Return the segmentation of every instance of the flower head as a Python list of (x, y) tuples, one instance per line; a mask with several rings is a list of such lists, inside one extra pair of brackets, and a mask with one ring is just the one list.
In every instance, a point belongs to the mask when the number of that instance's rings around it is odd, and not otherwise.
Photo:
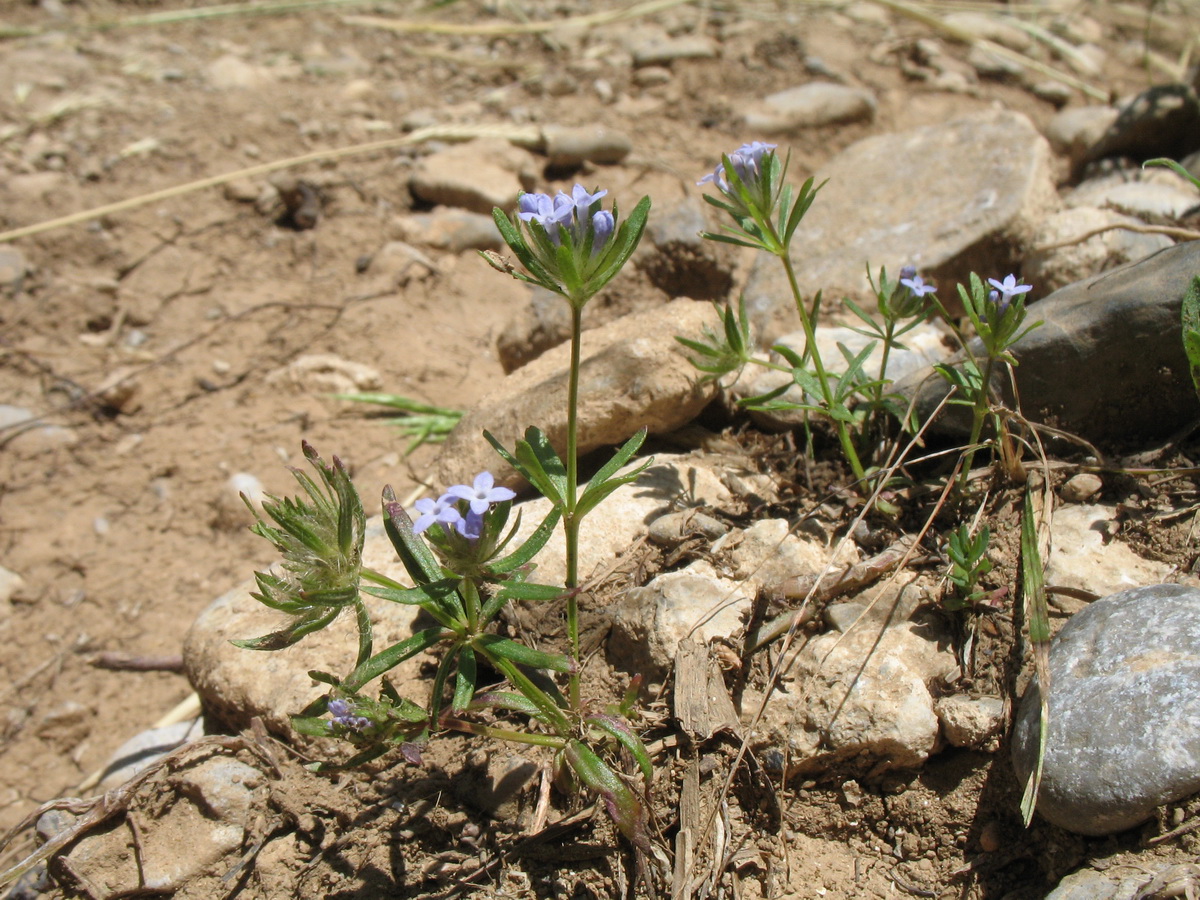
[(476, 476), (471, 486), (463, 485), (456, 485), (449, 488), (443, 499), (454, 498), (469, 501), (470, 512), (478, 516), (482, 516), (492, 503), (510, 500), (515, 497), (515, 492), (502, 486), (495, 486), (494, 476), (489, 472), (485, 471)]
[(608, 194), (606, 189), (590, 192), (580, 184), (575, 184), (570, 195), (560, 190), (554, 198), (542, 193), (522, 193), (518, 200), (518, 218), (526, 223), (535, 222), (543, 228), (548, 239), (556, 246), (561, 246), (564, 229), (569, 232), (576, 245), (583, 245), (591, 232), (593, 256), (603, 248), (612, 234), (615, 223), (611, 212), (604, 211), (590, 212), (592, 206)]
[(369, 718), (357, 714), (354, 705), (344, 698), (337, 698), (329, 702), (328, 709), (332, 717), (331, 724), (349, 731), (362, 732), (372, 724)]
[[(744, 144), (728, 155), (729, 162), (740, 179), (748, 185), (756, 182), (762, 173), (762, 161), (764, 156), (774, 150), (778, 145), (755, 141)], [(705, 176), (696, 184), (714, 183), (723, 193), (729, 193), (731, 189), (726, 178), (724, 160), (711, 173)]]
[(421, 514), (413, 524), (413, 532), (419, 535), (435, 523), (446, 525), (455, 524), (461, 520), (462, 516), (455, 504), (456, 497), (448, 492), (435, 501), (431, 498), (423, 498), (416, 501), (415, 508)]

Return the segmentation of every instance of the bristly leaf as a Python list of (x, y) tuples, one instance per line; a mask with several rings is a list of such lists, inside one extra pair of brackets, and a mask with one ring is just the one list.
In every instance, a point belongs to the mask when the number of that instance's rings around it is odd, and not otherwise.
[(1022, 797), (1021, 806), (1024, 824), (1028, 827), (1035, 811), (1041, 778), (1049, 725), (1048, 704), (1051, 689), (1048, 652), (1050, 637), (1049, 616), (1044, 587), (1044, 570), (1039, 546), (1038, 529), (1033, 508), (1032, 491), (1027, 488), (1021, 522), (1021, 569), (1022, 593), (1028, 621), (1029, 635), (1032, 645), (1040, 698), (1039, 741), (1036, 762)]
[(297, 619), (281, 630), (251, 639), (232, 640), (231, 643), (242, 649), (272, 651), (279, 650), (292, 646), (305, 636), (330, 624), (341, 610), (338, 606), (325, 609), (314, 609)]
[(365, 536), (365, 516), (358, 496), (342, 463), (335, 457), (332, 465), (326, 464), (309, 444), (302, 443), (303, 455), (318, 473), (320, 484), (302, 470), (292, 470), (306, 497), (283, 498), (269, 497), (263, 502), (261, 515), (246, 501), (257, 519), (251, 530), (269, 540), (283, 556), (278, 572), (259, 572), (254, 575), (259, 591), (251, 594), (264, 605), (299, 618), (293, 623), (272, 634), (237, 645), (257, 649), (275, 649), (292, 645), (301, 637), (332, 622), (339, 610), (358, 602), (362, 549)]

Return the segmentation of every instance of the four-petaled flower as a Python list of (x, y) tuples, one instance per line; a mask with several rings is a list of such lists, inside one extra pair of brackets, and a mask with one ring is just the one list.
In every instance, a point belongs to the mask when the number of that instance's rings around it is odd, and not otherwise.
[[(911, 277), (900, 278), (900, 284), (909, 289), (918, 298), (937, 290), (934, 285), (925, 283), (922, 277), (914, 273)], [(901, 270), (901, 275), (905, 274), (906, 267)]]
[(455, 497), (448, 493), (436, 500), (429, 498), (423, 498), (416, 501), (415, 508), (421, 514), (413, 524), (413, 533), (420, 534), (436, 522), (443, 525), (450, 525), (461, 521), (462, 516), (455, 504)]
[(510, 500), (515, 497), (515, 492), (503, 486), (495, 486), (494, 476), (489, 472), (485, 471), (476, 476), (472, 486), (462, 485), (456, 485), (449, 488), (443, 499), (454, 498), (469, 501), (470, 512), (478, 516), (482, 516), (493, 502), (500, 502)]
[[(756, 141), (744, 144), (728, 155), (728, 159), (735, 172), (747, 187), (752, 187), (758, 180), (762, 172), (762, 158), (774, 150), (778, 145)], [(696, 184), (701, 185), (709, 183), (715, 184), (719, 190), (727, 194), (732, 190), (727, 181), (723, 160), (712, 173), (705, 176)]]
[(1016, 296), (1032, 290), (1032, 285), (1019, 284), (1017, 278), (1012, 274), (1008, 274), (1002, 282), (989, 278), (988, 281), (990, 285), (1003, 295), (1003, 300), (1006, 305)]

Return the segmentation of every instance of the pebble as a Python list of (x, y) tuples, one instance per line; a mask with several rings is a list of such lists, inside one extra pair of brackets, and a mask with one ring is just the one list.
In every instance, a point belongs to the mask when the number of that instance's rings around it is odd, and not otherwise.
[(1101, 490), (1103, 486), (1102, 480), (1098, 475), (1086, 472), (1077, 474), (1066, 481), (1060, 489), (1060, 495), (1064, 501), (1074, 503), (1081, 503), (1085, 502)]
[(37, 414), (26, 408), (4, 404), (0, 404), (0, 437), (6, 441), (5, 446), (8, 449), (36, 452), (74, 445), (78, 440), (78, 436), (73, 429), (40, 421), (36, 423)]
[(19, 574), (0, 565), (0, 608), (6, 608), (14, 601), (20, 602), (26, 598), (26, 582)]
[(409, 179), (409, 187), (414, 197), (429, 203), (464, 209), (490, 216), (495, 206), (506, 210), (515, 206), (517, 195), (523, 190), (532, 190), (537, 177), (531, 154), (502, 139), (480, 139), (453, 146), (419, 159)]
[[(1157, 584), (1124, 591), (1096, 601), (1071, 618), (1055, 638), (1050, 649), (1049, 730), (1037, 810), (1047, 821), (1085, 835), (1104, 835), (1132, 828), (1150, 817), (1157, 806), (1200, 791), (1200, 660), (1195, 653), (1200, 641), (1200, 590), (1173, 584)], [(1022, 784), (1033, 769), (1038, 749), (1040, 692), (1036, 679), (1020, 702), (1013, 739), (1013, 762)]]
[(25, 256), (18, 248), (6, 245), (0, 245), (0, 291), (6, 291), (14, 295), (20, 292), (29, 269), (29, 265)]
[(868, 90), (834, 83), (817, 81), (770, 95), (751, 105), (744, 115), (745, 126), (754, 133), (765, 136), (785, 135), (800, 129), (873, 120), (878, 105), (874, 95)]
[(158, 728), (148, 729), (125, 741), (112, 755), (106, 765), (97, 789), (103, 791), (118, 787), (176, 748), (203, 735), (204, 731), (202, 720), (195, 719)]
[(935, 709), (947, 741), (953, 746), (975, 748), (981, 747), (1002, 731), (1005, 723), (1005, 703), (998, 698), (987, 697), (975, 698), (959, 695), (954, 695), (941, 698), (935, 703)]
[(428, 213), (415, 213), (394, 218), (391, 224), (393, 233), (401, 241), (459, 254), (474, 250), (501, 249), (504, 245), (493, 219), (490, 215), (445, 207), (439, 207)]
[(635, 67), (656, 66), (668, 65), (677, 60), (686, 59), (700, 59), (715, 58), (717, 54), (717, 46), (713, 40), (703, 35), (670, 38), (652, 38), (638, 45), (633, 48), (633, 62)]
[(554, 167), (566, 167), (577, 166), (585, 162), (607, 165), (620, 163), (632, 151), (632, 141), (627, 135), (614, 130), (597, 126), (569, 127), (548, 125), (543, 127), (541, 133), (543, 149), (550, 165)]

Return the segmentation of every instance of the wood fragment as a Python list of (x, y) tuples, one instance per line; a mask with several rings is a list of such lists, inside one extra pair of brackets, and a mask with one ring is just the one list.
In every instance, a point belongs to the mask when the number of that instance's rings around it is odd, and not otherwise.
[(181, 654), (159, 656), (131, 654), (118, 651), (105, 651), (95, 655), (90, 661), (91, 665), (97, 668), (115, 671), (138, 671), (145, 672), (158, 671), (178, 673), (183, 672), (183, 659)]

